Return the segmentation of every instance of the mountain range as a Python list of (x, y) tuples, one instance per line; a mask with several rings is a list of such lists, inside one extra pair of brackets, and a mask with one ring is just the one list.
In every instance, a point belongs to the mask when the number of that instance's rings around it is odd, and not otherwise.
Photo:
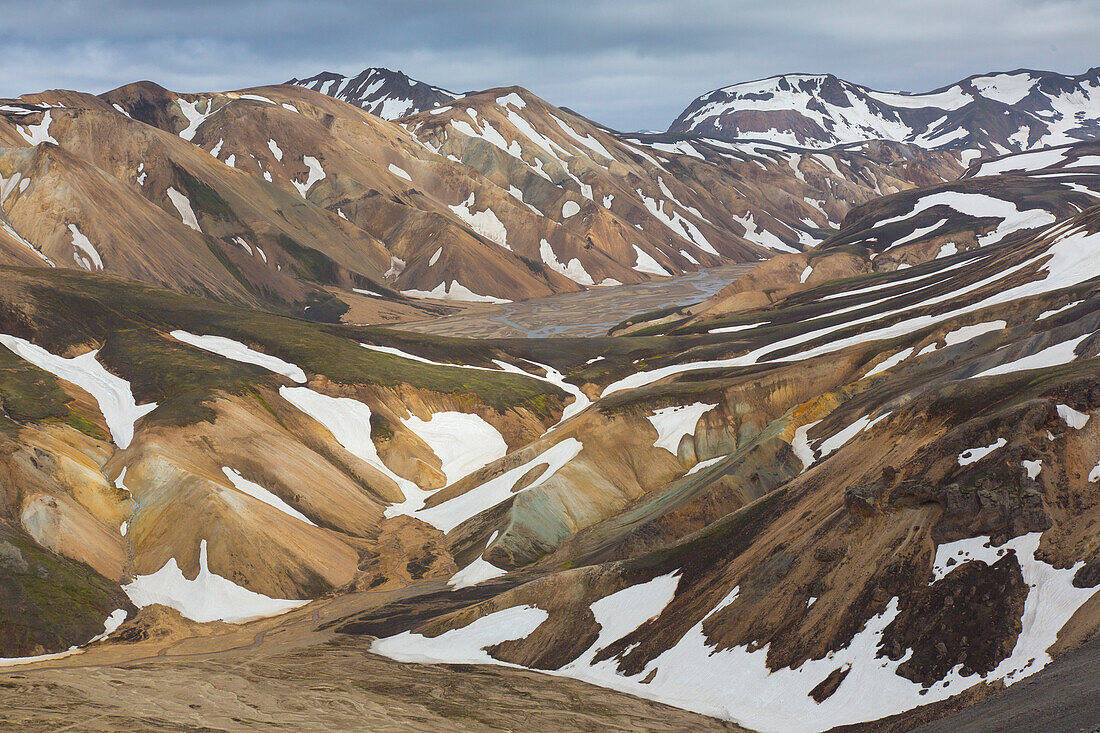
[[(515, 86), (456, 94), (381, 68), (351, 78), (327, 72), (281, 85), (187, 95), (142, 81), (97, 95), (59, 89), (0, 102), (0, 667), (15, 665), (0, 691), (0, 722), (15, 729), (46, 729), (101, 717), (114, 727), (501, 729), (852, 731), (1035, 729), (1074, 730), (1095, 720), (1095, 695), (1065, 677), (1093, 678), (1100, 618), (1100, 154), (1096, 70), (1075, 78), (1042, 72), (981, 75), (922, 96), (878, 92), (825, 75), (788, 75), (724, 88), (700, 97), (663, 133), (617, 132)], [(552, 322), (597, 287), (627, 299), (733, 262), (754, 266), (710, 296), (635, 313), (602, 336), (480, 339), (416, 332), (408, 325), (460, 314), (507, 320), (525, 306)], [(207, 690), (191, 708), (189, 684)]]
[(669, 132), (697, 134), (727, 140), (750, 139), (815, 148), (825, 148), (876, 139), (905, 142), (929, 149), (950, 149), (964, 152), (968, 160), (981, 155), (1000, 155), (1091, 139), (1100, 131), (1100, 67), (1076, 76), (1029, 70), (975, 76), (924, 94), (876, 91), (829, 75), (789, 74), (717, 89), (694, 100), (669, 127)]

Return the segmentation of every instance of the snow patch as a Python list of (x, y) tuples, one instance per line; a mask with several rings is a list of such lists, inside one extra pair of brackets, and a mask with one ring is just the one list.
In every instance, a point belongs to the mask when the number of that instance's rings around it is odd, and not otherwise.
[(311, 525), (316, 526), (310, 519), (269, 490), (262, 486), (245, 478), (237, 470), (227, 467), (223, 467), (223, 472), (236, 489), (294, 518)]
[(388, 170), (395, 175), (408, 181), (412, 182), (411, 176), (402, 168), (392, 163), (388, 165)]
[(1073, 429), (1080, 430), (1086, 425), (1090, 418), (1089, 414), (1078, 411), (1064, 404), (1057, 404), (1056, 409), (1057, 413), (1067, 426)]
[(254, 350), (235, 340), (215, 335), (198, 335), (181, 330), (173, 330), (170, 335), (176, 340), (235, 361), (255, 365), (287, 377), (300, 384), (307, 382), (305, 372), (299, 367), (283, 360)]
[(293, 180), (291, 182), (299, 192), (304, 199), (308, 191), (318, 182), (325, 178), (326, 174), (317, 158), (310, 156), (305, 156), (301, 159), (308, 169), (307, 181), (303, 183)]
[[(187, 126), (178, 133), (181, 138), (188, 141), (192, 141), (198, 129), (216, 110), (213, 109), (213, 100), (198, 100), (191, 102), (179, 97), (177, 104), (182, 114), (188, 122)], [(198, 107), (205, 103), (205, 111), (199, 111)]]
[(43, 115), (40, 123), (36, 125), (20, 126), (16, 126), (16, 129), (23, 138), (32, 146), (36, 146), (42, 143), (47, 142), (57, 145), (60, 143), (48, 133), (52, 121), (50, 111), (46, 111)]
[(1075, 348), (1093, 334), (1087, 333), (1081, 336), (1043, 349), (1031, 355), (1004, 363), (973, 375), (973, 377), (979, 377), (996, 375), (1041, 368), (1057, 366), (1070, 363), (1076, 359)]
[(582, 285), (591, 286), (595, 283), (578, 258), (572, 258), (565, 265), (559, 261), (550, 244), (546, 239), (540, 239), (540, 255), (544, 263), (553, 270)]
[(1005, 329), (1007, 325), (1006, 321), (1002, 320), (995, 320), (997, 321), (986, 322), (958, 328), (947, 333), (944, 338), (947, 347), (970, 340), (986, 333)]
[(189, 198), (172, 187), (168, 187), (166, 193), (168, 197), (180, 216), (183, 223), (187, 226), (201, 233), (202, 232), (191, 204)]
[(546, 465), (542, 472), (524, 491), (535, 489), (547, 481), (560, 469), (578, 455), (583, 446), (576, 438), (568, 438), (558, 443), (526, 462), (460, 495), (434, 506), (412, 512), (412, 516), (428, 523), (445, 533), (449, 532), (460, 524), (482, 512), (491, 508), (513, 496), (512, 489), (518, 480), (536, 466)]
[(431, 493), (422, 490), (411, 481), (393, 472), (381, 459), (371, 437), (370, 408), (365, 404), (354, 399), (327, 396), (306, 387), (293, 387), (281, 386), (280, 395), (290, 403), (325, 427), (346, 450), (395, 482), (405, 497), (405, 502), (389, 506), (384, 513), (387, 518), (408, 513), (422, 506), (425, 498)]
[(114, 441), (119, 448), (124, 449), (128, 447), (134, 435), (134, 425), (136, 421), (156, 408), (158, 403), (136, 404), (129, 382), (107, 371), (96, 359), (98, 349), (70, 359), (63, 358), (21, 338), (0, 333), (0, 342), (18, 356), (40, 368), (83, 389), (96, 399)]
[(892, 368), (906, 359), (913, 353), (914, 349), (910, 347), (889, 357), (878, 364), (866, 373), (863, 378), (867, 378), (886, 371)]
[(682, 438), (686, 435), (693, 435), (697, 424), (703, 414), (717, 407), (717, 403), (711, 404), (699, 402), (689, 405), (668, 407), (656, 410), (653, 414), (647, 417), (658, 433), (658, 439), (653, 443), (655, 447), (666, 449), (674, 455), (678, 455), (678, 447)]
[(473, 212), (472, 208), (475, 204), (475, 194), (471, 193), (465, 201), (458, 205), (447, 207), (453, 212), (476, 233), (510, 251), (511, 247), (507, 243), (507, 230), (504, 224), (488, 206), (484, 211)]
[(651, 256), (645, 252), (636, 245), (632, 245), (637, 257), (636, 262), (631, 268), (642, 273), (663, 276), (668, 276), (671, 274)]
[(507, 453), (508, 446), (498, 430), (478, 415), (459, 412), (440, 412), (432, 414), (427, 422), (413, 415), (401, 422), (426, 443), (440, 460), (445, 478), (448, 485), (502, 457)]
[(499, 304), (512, 302), (509, 300), (476, 293), (463, 285), (456, 280), (452, 280), (449, 285), (445, 280), (429, 291), (415, 289), (401, 290), (402, 294), (409, 297), (420, 298), (463, 301), (470, 302), (485, 302)]
[[(475, 585), (495, 577), (506, 574), (506, 571), (493, 565), (484, 559), (483, 553), (467, 566), (461, 569), (447, 581), (448, 585), (457, 590)], [(500, 532), (494, 531), (486, 543), (485, 550), (489, 548)]]
[(74, 249), (84, 253), (87, 256), (82, 258), (78, 252), (74, 254), (74, 260), (84, 269), (88, 271), (103, 269), (103, 262), (98, 252), (85, 235), (80, 232), (76, 224), (69, 224), (68, 227), (72, 237), (72, 242)]
[(133, 581), (121, 587), (136, 607), (141, 608), (157, 603), (174, 608), (187, 618), (202, 623), (217, 621), (240, 623), (253, 619), (281, 614), (308, 603), (308, 600), (273, 599), (240, 586), (210, 570), (207, 561), (207, 543), (204, 538), (200, 543), (199, 571), (194, 579), (187, 579), (173, 557), (159, 570), (152, 574), (134, 576)]
[(1007, 445), (1007, 440), (1004, 438), (998, 438), (995, 442), (987, 446), (971, 448), (963, 452), (958, 455), (958, 465), (965, 466), (978, 462), (993, 452)]
[(857, 435), (863, 432), (868, 431), (875, 425), (889, 416), (892, 412), (888, 411), (873, 419), (868, 416), (863, 416), (837, 433), (824, 440), (821, 445), (820, 452), (820, 458), (824, 458), (841, 447)]

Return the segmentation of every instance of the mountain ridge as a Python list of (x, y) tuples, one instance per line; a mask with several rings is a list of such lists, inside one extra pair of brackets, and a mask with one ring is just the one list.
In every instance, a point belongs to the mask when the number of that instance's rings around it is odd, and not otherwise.
[(1028, 69), (974, 75), (925, 93), (884, 92), (828, 74), (797, 73), (776, 75), (721, 87), (697, 97), (670, 125), (668, 131), (712, 136), (727, 140), (753, 139), (818, 148), (878, 138), (908, 142), (932, 149), (972, 150), (980, 154), (1002, 154), (1074, 141), (1074, 134), (1094, 136), (1100, 124), (1100, 68), (1094, 67), (1076, 76)]
[(349, 103), (388, 120), (392, 120), (444, 104), (461, 96), (447, 90), (413, 79), (402, 72), (381, 67), (368, 67), (355, 76), (347, 76), (333, 72), (324, 71), (303, 79), (293, 78), (284, 83), (306, 87)]

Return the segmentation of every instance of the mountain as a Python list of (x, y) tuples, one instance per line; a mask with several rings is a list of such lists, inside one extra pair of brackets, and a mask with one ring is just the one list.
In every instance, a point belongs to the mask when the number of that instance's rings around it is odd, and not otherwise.
[[(1031, 711), (1090, 720), (1092, 688), (1057, 681), (1095, 677), (1100, 592), (1100, 142), (1080, 141), (979, 159), (905, 140), (857, 140), (826, 149), (680, 133), (616, 133), (516, 86), (483, 91), (392, 121), (298, 84), (186, 95), (141, 81), (99, 95), (57, 90), (0, 102), (0, 619), (0, 665), (17, 667), (0, 691), (0, 722), (22, 729), (52, 729), (75, 708), (129, 728), (208, 726), (212, 718), (310, 725), (394, 727), (673, 729), (907, 731), (978, 702), (1010, 716)], [(657, 278), (736, 261), (760, 263), (710, 298), (635, 315), (599, 337), (471, 339), (401, 330), (400, 322), (474, 308), (507, 321), (512, 299), (557, 296), (534, 306), (549, 325), (560, 312), (590, 310), (584, 288), (630, 284), (607, 292), (628, 300)], [(201, 710), (180, 704), (191, 684), (212, 690)]]
[(825, 74), (787, 74), (733, 85), (709, 92), (694, 100), (669, 127), (669, 132), (688, 133), (726, 140), (760, 140), (818, 149), (876, 139), (911, 143), (926, 148), (964, 151), (968, 160), (981, 155), (994, 156), (1091, 139), (1100, 133), (1100, 69), (1095, 68), (1077, 76), (1028, 70), (973, 76), (954, 84), (923, 94), (878, 91)]
[[(731, 146), (720, 141), (689, 144), (659, 136), (622, 137), (516, 87), (468, 95), (461, 106), (444, 105), (393, 124), (329, 96), (290, 84), (220, 93), (180, 94), (143, 81), (98, 96), (59, 90), (9, 101), (0, 111), (0, 138), (8, 147), (1, 160), (8, 263), (103, 270), (184, 292), (331, 321), (388, 322), (421, 318), (457, 304), (518, 300), (619, 283), (635, 283), (729, 261), (753, 261), (820, 242), (852, 207), (882, 193), (956, 177), (961, 169), (955, 156), (883, 144), (813, 157), (764, 146)], [(162, 232), (151, 244), (145, 232)]]
[(671, 327), (686, 333), (708, 327), (718, 320), (740, 323), (736, 315), (780, 302), (823, 283), (868, 274), (900, 271), (964, 252), (975, 252), (991, 244), (1017, 242), (1032, 236), (1091, 207), (1100, 196), (1100, 144), (1091, 142), (1010, 155), (975, 164), (958, 180), (904, 191), (875, 199), (850, 211), (841, 230), (812, 250), (803, 253), (778, 255), (705, 301), (654, 318), (639, 316), (617, 327), (620, 333)]
[[(544, 456), (575, 439), (584, 447), (549, 478), (478, 514), (455, 514), (463, 495), (451, 488), (430, 499), (422, 517), (441, 520), (451, 545), (470, 570), (525, 568), (527, 575), (494, 581), (492, 597), (455, 601), (438, 615), (397, 626), (371, 610), (352, 616), (341, 630), (381, 637), (371, 649), (400, 661), (521, 665), (733, 720), (760, 731), (817, 731), (896, 715), (867, 729), (906, 730), (965, 701), (1022, 681), (1100, 628), (1096, 549), (1090, 529), (1098, 506), (1090, 497), (1100, 464), (1093, 424), (1098, 408), (1100, 206), (1090, 205), (1019, 237), (1007, 237), (908, 269), (837, 278), (740, 315), (650, 331), (647, 338), (675, 338), (677, 343), (629, 364), (610, 358), (572, 374), (597, 401), (543, 445)], [(667, 460), (638, 471), (638, 455), (619, 461), (595, 456), (610, 441), (621, 451), (659, 450)], [(660, 484), (637, 491), (632, 476)]]
[(292, 79), (286, 82), (311, 89), (346, 102), (385, 119), (392, 120), (445, 104), (457, 98), (454, 93), (410, 78), (401, 72), (373, 66), (364, 70), (352, 78), (332, 72), (323, 72), (304, 79)]
[(465, 95), (460, 102), (406, 118), (400, 121), (426, 147), (472, 167), (532, 209), (582, 236), (586, 248), (550, 256), (562, 262), (576, 258), (581, 283), (599, 282), (605, 276), (626, 283), (618, 273), (606, 271), (606, 253), (636, 271), (675, 274), (724, 261), (744, 261), (800, 249), (820, 240), (820, 232), (838, 224), (852, 204), (868, 200), (885, 186), (893, 190), (954, 177), (959, 163), (951, 155), (912, 154), (885, 146), (808, 158), (804, 172), (801, 155), (775, 146), (738, 146), (710, 140), (689, 142), (659, 136), (621, 135), (548, 103), (523, 88), (511, 87)]

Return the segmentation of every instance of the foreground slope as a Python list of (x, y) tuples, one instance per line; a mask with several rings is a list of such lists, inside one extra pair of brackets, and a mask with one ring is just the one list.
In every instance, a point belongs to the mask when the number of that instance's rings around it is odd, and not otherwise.
[[(371, 650), (400, 661), (504, 664), (570, 677), (764, 730), (815, 730), (902, 714), (932, 702), (958, 706), (1024, 680), (1100, 629), (1096, 543), (1100, 386), (1095, 365), (1100, 348), (1100, 208), (1073, 186), (1063, 197), (1040, 196), (1054, 220), (911, 266), (808, 284), (763, 307), (715, 316), (705, 309), (630, 337), (479, 342), (308, 322), (197, 300), (99, 275), (35, 268), (5, 269), (1, 338), (10, 362), (0, 387), (6, 417), (3, 460), (16, 488), (6, 497), (4, 529), (23, 561), (52, 575), (77, 567), (79, 624), (44, 630), (17, 623), (6, 654), (60, 651), (126, 619), (115, 644), (144, 638), (165, 623), (153, 606), (165, 604), (194, 622), (240, 621), (287, 611), (326, 593), (404, 588), (384, 606), (347, 608), (324, 624), (330, 632), (377, 637)], [(60, 602), (23, 583), (17, 611), (31, 618)], [(911, 219), (928, 190), (875, 203)], [(1027, 176), (1006, 172), (966, 178), (1009, 191)], [(871, 263), (883, 255), (873, 243), (843, 248)], [(1091, 190), (1087, 167), (1072, 166), (1072, 182)], [(986, 235), (1003, 225), (959, 215)]]

